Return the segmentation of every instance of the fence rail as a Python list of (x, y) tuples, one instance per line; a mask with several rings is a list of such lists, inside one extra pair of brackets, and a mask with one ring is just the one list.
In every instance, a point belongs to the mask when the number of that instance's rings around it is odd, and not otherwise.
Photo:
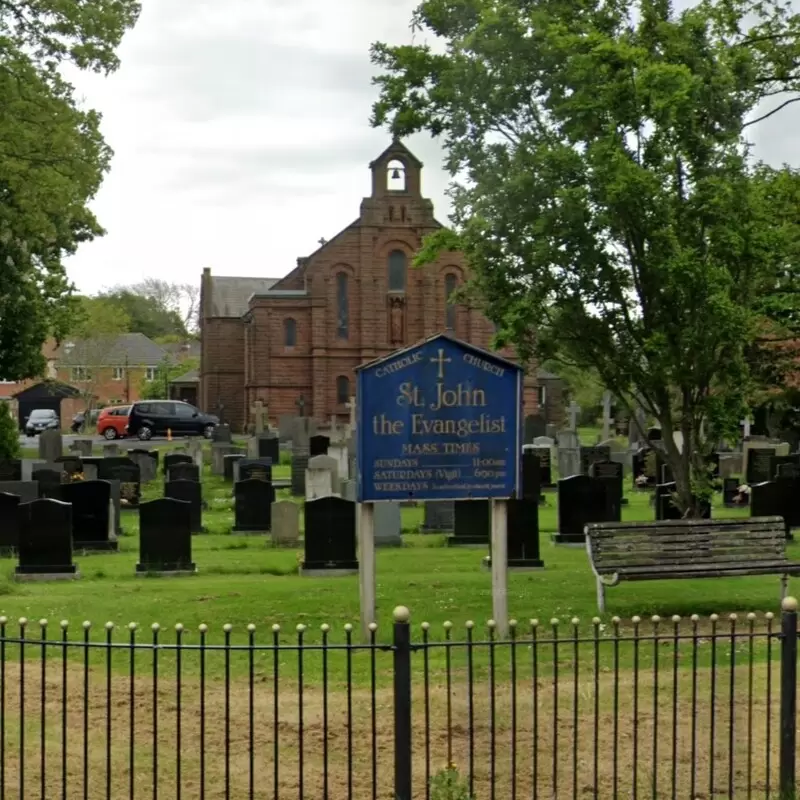
[(399, 607), (387, 637), (373, 625), (368, 641), (356, 641), (352, 627), (284, 630), (183, 629), (94, 628), (0, 619), (0, 798), (92, 798), (325, 798), (431, 798), (431, 782), (456, 781), (474, 798), (747, 798), (794, 798), (796, 762), (797, 602), (788, 597), (780, 615), (632, 620), (511, 623), (508, 639), (498, 639), (491, 621), (481, 633), (468, 621), (461, 631), (447, 622), (439, 631), (424, 623), (413, 632), (407, 609)]

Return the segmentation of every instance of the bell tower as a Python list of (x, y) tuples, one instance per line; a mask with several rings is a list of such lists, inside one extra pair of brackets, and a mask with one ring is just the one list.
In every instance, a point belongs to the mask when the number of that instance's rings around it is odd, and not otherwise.
[(376, 199), (384, 199), (394, 197), (412, 199), (419, 199), (421, 195), (421, 179), (422, 163), (396, 138), (389, 147), (376, 159), (369, 165), (372, 172), (372, 197)]

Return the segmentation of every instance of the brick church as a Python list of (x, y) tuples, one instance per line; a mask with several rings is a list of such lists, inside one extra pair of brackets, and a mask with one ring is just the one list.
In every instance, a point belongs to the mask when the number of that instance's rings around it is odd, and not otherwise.
[[(201, 288), (201, 356), (199, 405), (206, 411), (219, 412), (236, 429), (243, 429), (250, 420), (249, 410), (258, 398), (268, 404), (270, 418), (274, 423), (279, 415), (298, 413), (323, 421), (335, 415), (344, 420), (349, 417), (348, 401), (355, 392), (354, 367), (446, 329), (472, 344), (489, 349), (494, 326), (477, 310), (448, 302), (451, 294), (467, 277), (461, 253), (442, 254), (436, 263), (415, 270), (410, 263), (424, 236), (441, 227), (434, 214), (432, 202), (421, 195), (422, 164), (401, 142), (395, 141), (371, 164), (372, 192), (362, 201), (358, 218), (309, 256), (298, 258), (296, 268), (283, 278), (216, 277), (205, 268)], [(534, 375), (525, 380), (525, 414), (537, 413), (542, 392)]]

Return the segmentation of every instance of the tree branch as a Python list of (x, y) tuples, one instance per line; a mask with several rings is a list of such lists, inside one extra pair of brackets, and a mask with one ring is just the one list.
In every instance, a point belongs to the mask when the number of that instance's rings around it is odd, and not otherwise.
[(753, 120), (747, 122), (742, 125), (742, 129), (746, 128), (752, 125), (756, 124), (769, 118), (791, 104), (800, 101), (800, 95), (784, 102), (769, 112)]

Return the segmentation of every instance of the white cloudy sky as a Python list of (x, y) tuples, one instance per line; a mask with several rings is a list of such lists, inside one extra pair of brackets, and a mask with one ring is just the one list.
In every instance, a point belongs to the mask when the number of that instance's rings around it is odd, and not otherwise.
[[(357, 216), (361, 198), (369, 193), (368, 163), (389, 143), (385, 132), (371, 129), (367, 121), (376, 92), (370, 81), (369, 45), (377, 39), (401, 44), (412, 40), (408, 22), (416, 0), (144, 0), (142, 18), (121, 47), (122, 68), (109, 78), (81, 75), (73, 80), (87, 103), (104, 114), (103, 131), (115, 154), (112, 170), (93, 206), (108, 235), (85, 246), (67, 263), (71, 277), (82, 292), (95, 292), (117, 283), (132, 283), (150, 275), (178, 282), (197, 282), (206, 265), (216, 274), (279, 277), (293, 268), (297, 257), (313, 252), (320, 237), (330, 238)], [(759, 152), (773, 163), (797, 162), (792, 133), (800, 128), (800, 113), (790, 111), (758, 129)], [(423, 190), (433, 200), (440, 220), (447, 216), (441, 155), (437, 145), (422, 135), (407, 142), (426, 165)]]

